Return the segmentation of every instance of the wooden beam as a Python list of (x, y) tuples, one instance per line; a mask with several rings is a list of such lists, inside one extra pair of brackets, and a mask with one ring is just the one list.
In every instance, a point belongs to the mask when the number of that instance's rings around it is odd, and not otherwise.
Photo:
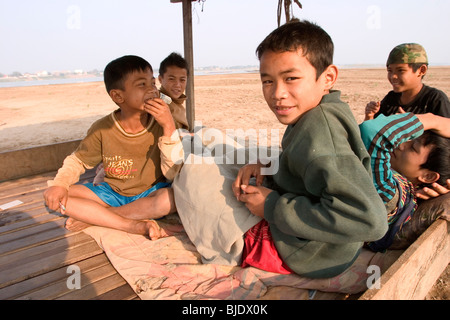
[(192, 24), (192, 2), (196, 0), (171, 0), (170, 3), (177, 3), (182, 2), (183, 25), (184, 45), (184, 57), (187, 62), (188, 66), (188, 72), (189, 74), (186, 87), (186, 94), (187, 98), (186, 103), (186, 115), (190, 131), (193, 132), (195, 117), (195, 106), (194, 83), (194, 70), (193, 47)]
[(183, 23), (184, 45), (184, 52), (185, 58), (188, 64), (189, 70), (189, 75), (186, 88), (186, 94), (187, 98), (186, 103), (186, 115), (189, 127), (192, 133), (194, 128), (195, 114), (195, 106), (194, 83), (194, 70), (193, 47), (192, 22), (192, 5), (191, 0), (183, 0), (182, 4), (183, 10)]
[(0, 153), (0, 182), (4, 181), (38, 174), (46, 172), (58, 170), (61, 166), (65, 157), (75, 151), (81, 140), (72, 141), (37, 147), (8, 152)]
[(442, 219), (438, 219), (401, 255), (398, 259), (381, 277), (381, 282), (380, 289), (368, 289), (360, 298), (360, 300), (419, 300), (424, 299), (426, 295), (449, 263), (450, 257), (450, 240), (449, 229), (450, 223)]

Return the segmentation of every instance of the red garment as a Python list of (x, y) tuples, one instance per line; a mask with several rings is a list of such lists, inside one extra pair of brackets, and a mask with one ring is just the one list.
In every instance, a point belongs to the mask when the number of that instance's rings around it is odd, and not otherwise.
[(266, 271), (284, 274), (289, 274), (294, 273), (283, 261), (279, 255), (272, 238), (269, 226), (266, 220), (262, 220), (246, 232), (244, 236), (244, 247), (241, 267), (247, 267), (252, 266)]

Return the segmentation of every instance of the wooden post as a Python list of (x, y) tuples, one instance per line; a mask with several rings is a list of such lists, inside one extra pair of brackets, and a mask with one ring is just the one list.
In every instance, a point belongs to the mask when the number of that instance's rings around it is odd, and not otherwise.
[(186, 88), (186, 92), (187, 98), (186, 105), (187, 119), (191, 133), (194, 129), (195, 113), (195, 108), (194, 85), (194, 72), (193, 49), (192, 24), (192, 0), (183, 0), (183, 22), (184, 44), (184, 50), (185, 58), (188, 64), (189, 68), (189, 75)]
[(182, 2), (183, 20), (184, 48), (184, 57), (188, 64), (189, 70), (189, 74), (187, 82), (186, 91), (187, 100), (186, 101), (186, 114), (189, 127), (192, 133), (194, 128), (195, 114), (195, 107), (194, 84), (194, 70), (193, 47), (192, 24), (192, 1), (196, 0), (171, 0), (172, 3)]

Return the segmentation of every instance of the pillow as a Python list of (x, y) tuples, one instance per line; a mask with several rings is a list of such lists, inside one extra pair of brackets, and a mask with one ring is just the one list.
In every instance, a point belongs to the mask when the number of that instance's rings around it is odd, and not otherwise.
[(410, 221), (403, 225), (399, 232), (395, 236), (393, 244), (388, 249), (405, 249), (410, 245), (438, 218), (444, 219), (450, 222), (450, 193), (437, 197), (420, 203), (416, 211), (413, 215)]

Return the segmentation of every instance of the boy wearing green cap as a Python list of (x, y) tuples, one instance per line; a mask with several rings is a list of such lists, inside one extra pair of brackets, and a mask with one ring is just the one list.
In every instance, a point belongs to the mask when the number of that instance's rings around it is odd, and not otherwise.
[[(422, 80), (428, 69), (428, 59), (425, 49), (420, 44), (412, 43), (403, 43), (393, 48), (390, 53), (386, 63), (389, 82), (393, 85), (393, 90), (388, 93), (382, 100), (377, 102), (372, 101), (367, 104), (365, 111), (365, 121), (373, 119), (382, 114), (386, 116), (392, 115), (397, 113), (410, 112), (417, 114), (431, 113), (445, 117), (450, 118), (450, 103), (446, 94), (440, 90), (428, 86), (423, 84)], [(450, 181), (447, 181), (447, 185), (442, 186), (438, 184), (434, 183), (431, 188), (418, 189), (416, 196), (425, 200), (449, 192), (450, 188)]]
[(367, 105), (365, 111), (365, 120), (373, 119), (382, 113), (386, 116), (402, 112), (411, 112), (416, 114), (431, 113), (445, 117), (450, 117), (450, 103), (448, 98), (445, 93), (435, 88), (430, 87), (423, 84), (422, 80), (428, 69), (428, 58), (425, 50), (421, 45), (413, 43), (404, 43), (395, 47), (390, 53), (386, 63), (388, 75), (388, 79), (394, 89), (388, 93), (381, 102), (370, 101)]

